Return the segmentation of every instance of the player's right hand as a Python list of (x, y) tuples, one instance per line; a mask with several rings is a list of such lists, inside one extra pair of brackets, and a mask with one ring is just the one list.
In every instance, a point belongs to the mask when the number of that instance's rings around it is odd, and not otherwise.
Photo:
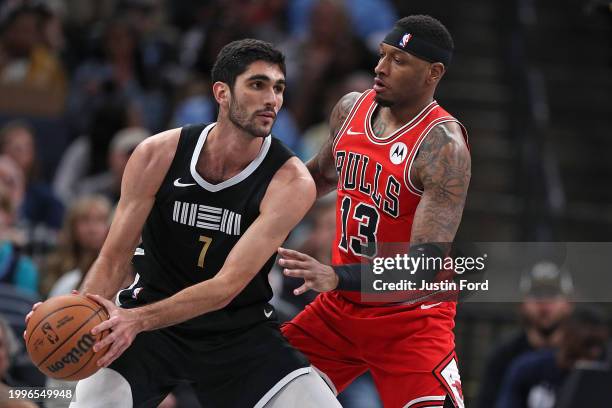
[(327, 292), (336, 288), (339, 280), (337, 275), (331, 266), (323, 264), (310, 256), (297, 251), (283, 248), (279, 248), (278, 251), (280, 258), (278, 264), (284, 268), (283, 272), (286, 276), (303, 278), (305, 283), (293, 291), (295, 295), (300, 295), (311, 289), (320, 292)]

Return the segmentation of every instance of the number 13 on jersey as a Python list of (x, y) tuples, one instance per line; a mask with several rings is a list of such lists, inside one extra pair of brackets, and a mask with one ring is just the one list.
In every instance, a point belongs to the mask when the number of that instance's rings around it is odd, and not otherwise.
[[(342, 201), (341, 207), (342, 235), (338, 247), (347, 253), (350, 250), (353, 254), (370, 258), (376, 256), (377, 229), (378, 231), (379, 217), (378, 210), (374, 207), (368, 204), (361, 202), (356, 205), (353, 210), (351, 197), (345, 196)], [(353, 220), (357, 221), (357, 236), (348, 236), (348, 222)]]

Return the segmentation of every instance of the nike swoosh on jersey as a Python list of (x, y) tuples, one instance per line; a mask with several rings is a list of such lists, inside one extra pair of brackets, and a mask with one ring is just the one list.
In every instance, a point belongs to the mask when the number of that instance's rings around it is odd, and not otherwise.
[(419, 307), (422, 309), (428, 309), (432, 308), (441, 304), (443, 302), (437, 302), (439, 303), (431, 304), (427, 305), (423, 304)]
[(269, 318), (272, 315), (273, 311), (274, 310), (266, 311), (264, 308), (264, 315), (267, 317), (265, 318)]
[(174, 182), (174, 186), (179, 187), (187, 187), (196, 185), (196, 183), (182, 183), (180, 182), (180, 178), (177, 178)]
[(363, 132), (356, 132), (352, 131), (352, 128), (349, 128), (347, 131), (347, 135), (361, 135), (365, 133)]

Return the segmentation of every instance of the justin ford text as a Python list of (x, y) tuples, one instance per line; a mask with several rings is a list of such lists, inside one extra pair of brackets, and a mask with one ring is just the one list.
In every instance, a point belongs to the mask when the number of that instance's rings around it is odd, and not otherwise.
[[(376, 275), (381, 275), (386, 271), (414, 274), (418, 271), (452, 271), (459, 275), (472, 271), (481, 271), (485, 269), (486, 254), (480, 257), (458, 257), (432, 258), (423, 256), (411, 257), (406, 254), (398, 254), (393, 257), (375, 257), (372, 261), (372, 272)], [(481, 282), (472, 282), (466, 279), (460, 279), (456, 281), (447, 281), (433, 282), (423, 279), (419, 282), (414, 280), (404, 279), (392, 282), (387, 282), (381, 279), (376, 279), (373, 283), (373, 289), (377, 291), (399, 291), (414, 290), (437, 291), (476, 290), (488, 290), (488, 280)]]

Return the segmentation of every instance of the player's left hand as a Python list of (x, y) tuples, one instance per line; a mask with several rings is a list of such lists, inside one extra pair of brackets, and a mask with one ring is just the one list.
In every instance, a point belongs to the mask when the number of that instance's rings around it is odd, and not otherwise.
[(104, 356), (98, 360), (97, 365), (107, 367), (125, 351), (131, 344), (136, 336), (142, 329), (142, 325), (137, 313), (132, 309), (125, 309), (117, 307), (114, 303), (98, 295), (87, 293), (88, 297), (105, 307), (110, 317), (109, 319), (92, 328), (92, 334), (95, 335), (105, 330), (111, 330), (111, 333), (94, 345), (94, 352), (101, 350), (110, 344), (110, 347)]
[(324, 292), (332, 290), (336, 288), (338, 284), (338, 277), (332, 267), (321, 263), (315, 259), (307, 255), (297, 251), (283, 248), (278, 248), (279, 257), (278, 264), (284, 268), (283, 273), (287, 276), (300, 278), (304, 278), (304, 284), (294, 290), (294, 295), (300, 295), (311, 289), (320, 292)]

